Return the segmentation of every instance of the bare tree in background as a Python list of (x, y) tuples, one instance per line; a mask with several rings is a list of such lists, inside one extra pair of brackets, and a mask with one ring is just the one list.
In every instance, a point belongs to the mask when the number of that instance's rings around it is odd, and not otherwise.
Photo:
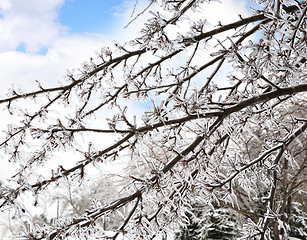
[[(177, 239), (237, 239), (239, 231), (249, 218), (254, 222), (258, 222), (267, 210), (267, 199), (265, 199), (270, 190), (270, 185), (266, 182), (260, 173), (252, 184), (254, 190), (247, 194), (244, 187), (234, 179), (231, 185), (236, 197), (236, 204), (231, 204), (220, 199), (214, 204), (215, 210), (208, 206), (199, 204), (195, 202), (190, 210), (186, 214), (189, 220), (176, 235)], [(278, 239), (280, 234), (285, 236), (287, 231), (288, 236), (301, 239), (305, 239), (306, 235), (305, 231), (306, 227), (304, 224), (306, 212), (303, 206), (306, 205), (306, 182), (307, 166), (306, 162), (307, 150), (307, 139), (305, 135), (300, 135), (297, 140), (293, 142), (287, 147), (288, 155), (283, 156), (280, 161), (281, 168), (279, 168), (278, 181), (275, 182), (275, 186), (276, 196), (273, 200), (273, 204), (278, 210), (279, 215), (286, 224), (284, 226), (286, 230), (281, 229), (277, 221), (273, 221), (267, 226), (270, 228), (272, 237)], [(255, 124), (250, 122), (250, 134), (242, 132), (241, 136), (229, 147), (240, 156), (244, 156), (251, 161), (261, 154), (263, 146), (266, 146), (267, 139), (271, 138), (271, 131), (264, 131), (264, 128)], [(306, 115), (307, 99), (298, 97), (295, 102), (290, 102), (287, 104), (276, 107), (276, 113), (283, 122), (291, 121), (291, 118), (301, 118)], [(288, 156), (295, 156), (295, 162), (289, 161)], [(291, 167), (291, 164), (296, 164), (296, 167)], [(191, 212), (195, 213), (192, 216)]]
[[(239, 16), (237, 21), (211, 26), (205, 19), (187, 20), (196, 11), (202, 11), (210, 1), (199, 0), (157, 1), (151, 0), (146, 11), (152, 7), (159, 8), (145, 24), (139, 37), (126, 44), (102, 49), (98, 56), (84, 63), (83, 68), (69, 73), (66, 80), (58, 86), (46, 88), (38, 81), (38, 88), (28, 92), (14, 89), (0, 100), (4, 110), (21, 120), (18, 124), (8, 126), (5, 138), (1, 140), (0, 146), (19, 169), (9, 182), (0, 183), (1, 210), (9, 210), (25, 222), (24, 239), (63, 239), (69, 236), (88, 239), (117, 238), (124, 234), (134, 239), (151, 239), (177, 227), (184, 220), (187, 207), (196, 199), (206, 204), (216, 201), (241, 209), (236, 193), (242, 190), (247, 197), (253, 195), (255, 184), (260, 180), (269, 190), (261, 200), (266, 208), (262, 215), (256, 218), (251, 215), (242, 234), (245, 239), (283, 239), (287, 231), (286, 225), (290, 216), (286, 206), (277, 204), (279, 197), (277, 186), (290, 178), (280, 173), (301, 172), (297, 182), (285, 182), (292, 185), (289, 192), (283, 192), (287, 196), (301, 186), (307, 161), (297, 162), (298, 154), (306, 152), (306, 146), (300, 140), (306, 136), (307, 118), (292, 115), (291, 103), (306, 97), (306, 14), (306, 1), (260, 0), (254, 2), (261, 4), (249, 18)], [(40, 227), (34, 224), (23, 197), (26, 193), (34, 196), (33, 205), (38, 206), (45, 202), (48, 191), (61, 186), (68, 181), (77, 185), (89, 180), (95, 184), (95, 178), (90, 178), (89, 168), (129, 161), (142, 162), (151, 168), (147, 173), (142, 166), (128, 177), (124, 197), (112, 199), (105, 205), (98, 200), (92, 202), (84, 214), (73, 218), (56, 220), (52, 226)], [(255, 125), (266, 142), (254, 157), (232, 149), (243, 139), (255, 139), (259, 137), (252, 131)], [(110, 218), (119, 211), (123, 213), (123, 219), (116, 231), (108, 232), (99, 224), (99, 219), (106, 217)], [(141, 115), (134, 115), (136, 102), (145, 101), (146, 108)], [(46, 174), (40, 170), (54, 161), (60, 161), (60, 165)], [(232, 69), (227, 77), (222, 74), (224, 66)], [(179, 26), (187, 22), (191, 25), (189, 32)], [(288, 117), (279, 114), (281, 104)], [(163, 160), (155, 158), (155, 154), (164, 154)], [(276, 226), (272, 235), (269, 225)], [(295, 142), (295, 153), (290, 148)]]

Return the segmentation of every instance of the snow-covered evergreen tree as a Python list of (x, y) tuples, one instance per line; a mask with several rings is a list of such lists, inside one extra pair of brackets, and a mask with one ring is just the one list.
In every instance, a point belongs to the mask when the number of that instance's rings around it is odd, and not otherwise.
[(180, 232), (176, 232), (175, 235), (175, 239), (178, 240), (197, 240), (199, 239), (200, 227), (201, 226), (200, 224), (202, 212), (200, 209), (196, 208), (194, 208), (189, 212), (185, 213), (187, 220), (186, 219), (186, 224), (181, 227)]
[(294, 202), (292, 206), (292, 212), (290, 220), (290, 224), (289, 228), (290, 228), (289, 232), (289, 236), (292, 237), (299, 238), (297, 239), (306, 240), (307, 238), (307, 213), (303, 210), (303, 206), (301, 203), (295, 202)]
[(241, 229), (239, 217), (237, 213), (232, 210), (225, 208), (215, 208), (210, 210), (203, 213), (203, 220), (200, 222), (201, 226), (199, 237), (199, 239), (214, 240), (218, 239), (222, 240), (226, 240), (235, 239), (239, 234)]
[(189, 220), (187, 224), (181, 228), (181, 231), (175, 234), (175, 240), (214, 240), (218, 239), (223, 240), (227, 240), (234, 239), (239, 236), (240, 231), (242, 227), (242, 223), (240, 221), (240, 216), (234, 211), (230, 209), (223, 207), (217, 207), (213, 209), (207, 207), (199, 208), (199, 207), (194, 209), (193, 208), (191, 212), (187, 212), (186, 215)]

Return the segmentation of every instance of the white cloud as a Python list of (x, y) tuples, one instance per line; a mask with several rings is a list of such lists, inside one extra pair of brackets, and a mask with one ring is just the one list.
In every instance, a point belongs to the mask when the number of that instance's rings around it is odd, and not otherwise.
[(101, 36), (91, 37), (93, 36), (65, 36), (67, 37), (62, 37), (56, 40), (48, 50), (48, 52), (44, 55), (35, 54), (11, 51), (0, 53), (0, 65), (2, 69), (0, 73), (0, 82), (2, 86), (2, 89), (6, 89), (13, 84), (16, 86), (27, 86), (27, 88), (31, 87), (35, 82), (34, 80), (38, 80), (50, 86), (55, 86), (60, 81), (62, 81), (67, 69), (78, 68), (83, 61), (87, 60), (94, 55), (94, 50), (99, 50), (102, 45), (106, 45), (110, 43), (107, 39)]
[(56, 21), (58, 10), (64, 2), (64, 0), (50, 0), (42, 2), (35, 0), (29, 0), (25, 1), (15, 0), (8, 1), (2, 0), (0, 4), (1, 9), (0, 12), (2, 16), (0, 20), (0, 32), (1, 36), (0, 41), (0, 52), (4, 52), (10, 50), (14, 50), (23, 43), (27, 51), (32, 52), (38, 52), (41, 48), (50, 46), (61, 34), (65, 32), (65, 27), (60, 24)]
[(0, 9), (4, 10), (8, 10), (11, 6), (10, 2), (8, 1), (10, 0), (0, 0)]

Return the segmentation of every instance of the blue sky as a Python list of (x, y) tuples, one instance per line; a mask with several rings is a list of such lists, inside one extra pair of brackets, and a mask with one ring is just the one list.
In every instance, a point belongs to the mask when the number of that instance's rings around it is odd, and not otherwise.
[(81, 33), (85, 32), (105, 34), (111, 34), (116, 26), (121, 21), (118, 15), (124, 0), (87, 0), (89, 1), (81, 0), (67, 0), (59, 10), (59, 22), (65, 26), (69, 27), (71, 33)]

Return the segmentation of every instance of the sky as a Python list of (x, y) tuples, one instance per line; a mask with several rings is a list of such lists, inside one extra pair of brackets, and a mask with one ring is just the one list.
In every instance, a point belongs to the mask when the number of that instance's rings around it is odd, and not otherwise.
[(105, 34), (112, 34), (112, 32), (118, 23), (119, 23), (122, 12), (125, 8), (123, 8), (123, 0), (101, 0), (99, 1), (95, 0), (85, 1), (71, 0), (67, 0), (61, 7), (59, 11), (59, 22), (64, 25), (70, 28), (70, 32), (75, 33), (80, 33), (87, 32)]
[(25, 1), (13, 0), (0, 0), (0, 13), (2, 38), (0, 45), (2, 51), (9, 50), (15, 50), (23, 52), (28, 52), (46, 54), (46, 51), (57, 38), (66, 36), (87, 34), (100, 35), (98, 34), (111, 35), (114, 30), (116, 25), (120, 25), (120, 21), (128, 5), (128, 1), (118, 0), (99, 0), (101, 1), (93, 0), (88, 1), (80, 0), (46, 0), (43, 5), (37, 6), (42, 1), (36, 0), (29, 0)]

